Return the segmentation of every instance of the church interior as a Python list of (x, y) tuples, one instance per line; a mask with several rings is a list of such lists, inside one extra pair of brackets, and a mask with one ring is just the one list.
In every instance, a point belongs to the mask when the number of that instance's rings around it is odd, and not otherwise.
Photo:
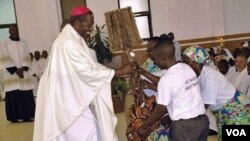
[[(9, 37), (8, 29), (11, 24), (18, 24), (20, 37), (26, 40), (28, 44), (29, 51), (33, 53), (46, 50), (49, 56), (52, 43), (61, 30), (62, 23), (68, 20), (70, 15), (70, 11), (74, 6), (81, 5), (85, 5), (93, 11), (95, 23), (95, 30), (104, 26), (103, 30), (104, 38), (108, 34), (105, 17), (106, 12), (128, 7), (132, 7), (132, 9), (142, 43), (132, 48), (135, 54), (135, 59), (140, 66), (147, 60), (147, 40), (154, 36), (159, 36), (163, 34), (174, 33), (175, 38), (174, 40), (179, 42), (182, 51), (191, 46), (199, 45), (207, 49), (216, 48), (217, 50), (228, 49), (231, 53), (237, 48), (250, 47), (250, 15), (249, 0), (242, 0), (238, 1), (232, 0), (221, 0), (217, 1), (211, 0), (206, 1), (194, 0), (184, 0), (180, 1), (172, 0), (159, 0), (155, 1), (151, 0), (107, 0), (103, 1), (97, 0), (42, 0), (38, 1), (30, 0), (25, 1), (13, 0), (0, 0), (0, 42)], [(12, 123), (6, 120), (5, 106), (5, 102), (2, 98), (0, 101), (0, 141), (32, 141), (33, 134), (34, 122), (24, 122)], [(133, 96), (128, 92), (123, 97), (119, 97), (120, 102), (113, 102), (114, 106), (118, 106), (121, 102), (123, 104), (121, 108), (114, 107), (117, 111), (115, 113), (118, 119), (118, 123), (116, 127), (116, 132), (120, 141), (126, 141), (127, 116), (129, 107), (133, 102)], [(110, 68), (118, 68), (129, 61), (121, 47), (108, 47), (113, 56), (107, 56), (103, 58), (99, 58), (104, 65)], [(218, 141), (217, 135), (210, 135), (207, 141)]]

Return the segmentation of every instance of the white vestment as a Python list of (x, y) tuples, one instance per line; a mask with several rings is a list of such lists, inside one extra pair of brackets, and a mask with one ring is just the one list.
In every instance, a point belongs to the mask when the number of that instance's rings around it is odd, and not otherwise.
[(224, 75), (226, 78), (230, 83), (233, 83), (234, 78), (237, 72), (236, 73), (236, 69), (234, 65), (233, 67), (229, 67), (229, 68), (228, 72)]
[(4, 99), (5, 97), (4, 89), (3, 82), (3, 74), (1, 68), (0, 70), (0, 99)]
[(207, 65), (216, 70), (217, 70), (217, 66), (215, 64), (213, 60), (211, 60), (211, 62)]
[(45, 60), (44, 58), (39, 59), (38, 63), (39, 61), (39, 64), (40, 68), (41, 66), (41, 71), (43, 74), (45, 67), (46, 69), (46, 66), (48, 62), (48, 56)]
[(249, 96), (248, 97), (250, 96), (250, 89), (249, 91), (250, 87), (249, 89), (250, 85), (250, 76), (249, 76), (247, 71), (247, 67), (245, 67), (246, 68), (241, 71), (242, 72), (237, 72), (237, 74), (235, 76), (234, 81), (233, 83), (236, 88), (241, 92)]
[(89, 48), (91, 55), (94, 61), (97, 62), (97, 57), (96, 53), (94, 49)]
[(40, 64), (38, 59), (38, 61), (34, 59), (31, 64), (30, 71), (30, 72), (32, 76), (32, 80), (34, 85), (33, 94), (35, 96), (37, 95), (37, 91), (40, 78), (43, 72), (43, 67), (41, 66), (41, 62)]
[(15, 67), (20, 68), (25, 66), (26, 67), (30, 67), (31, 63), (30, 55), (29, 52), (27, 44), (28, 43), (24, 40), (20, 39), (20, 41), (13, 41), (9, 39), (6, 39), (3, 46), (5, 47), (4, 53), (0, 53), (3, 55), (3, 67), (4, 87), (4, 91), (6, 92), (16, 90), (30, 90), (34, 88), (34, 85), (33, 85), (31, 76), (29, 70), (28, 71), (24, 71), (23, 76), (24, 74), (24, 78), (19, 78), (15, 72), (13, 75), (8, 72), (6, 68)]
[(2, 70), (5, 68), (3, 64), (4, 58), (3, 56), (6, 56), (4, 54), (5, 50), (4, 52), (5, 49), (3, 45), (5, 44), (1, 42), (0, 43), (0, 99), (4, 99), (5, 97), (5, 95), (3, 83), (3, 74)]
[[(91, 110), (91, 108), (87, 107), (85, 111), (77, 120), (73, 125), (62, 134), (61, 134), (55, 139), (52, 141), (100, 141), (101, 139), (100, 131), (98, 127), (98, 123), (95, 116)], [(78, 130), (80, 129), (84, 128), (83, 127), (88, 130)]]
[[(114, 113), (111, 96), (111, 87), (110, 83), (114, 75), (114, 70), (108, 68), (94, 61), (89, 49), (81, 36), (74, 30), (72, 26), (68, 24), (64, 28), (53, 43), (51, 52), (47, 66), (40, 80), (37, 97), (37, 105), (35, 119), (34, 132), (33, 141), (49, 141), (60, 140), (64, 133), (67, 137), (76, 125), (80, 124), (82, 119), (88, 110), (90, 105), (93, 105), (95, 113), (92, 114), (95, 116), (96, 123), (98, 126), (97, 132), (92, 134), (99, 134), (102, 141), (114, 141), (118, 140), (115, 131), (115, 127), (117, 123), (117, 119)], [(91, 128), (85, 126), (89, 120), (85, 119), (85, 124), (79, 127), (79, 131), (86, 136), (89, 136)], [(73, 141), (70, 136), (69, 141)]]

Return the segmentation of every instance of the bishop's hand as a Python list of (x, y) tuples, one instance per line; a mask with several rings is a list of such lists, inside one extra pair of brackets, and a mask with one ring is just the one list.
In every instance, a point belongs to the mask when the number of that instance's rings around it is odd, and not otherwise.
[(128, 64), (123, 65), (121, 68), (115, 70), (115, 74), (118, 75), (122, 75), (131, 73), (133, 69), (132, 65), (128, 63)]

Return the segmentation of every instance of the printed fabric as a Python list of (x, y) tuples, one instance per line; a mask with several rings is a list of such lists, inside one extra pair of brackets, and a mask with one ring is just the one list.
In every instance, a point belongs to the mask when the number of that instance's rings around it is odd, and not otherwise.
[(195, 45), (197, 46), (192, 46), (188, 48), (185, 49), (183, 53), (183, 55), (185, 55), (194, 61), (200, 64), (204, 64), (202, 65), (208, 64), (212, 61), (209, 60), (209, 54), (205, 49), (200, 46), (199, 46)]
[(221, 141), (222, 139), (222, 125), (250, 125), (250, 103), (248, 99), (247, 100), (246, 95), (238, 91), (237, 91), (232, 99), (229, 100), (226, 105), (219, 109), (214, 111), (212, 111), (217, 119), (218, 132), (219, 140)]

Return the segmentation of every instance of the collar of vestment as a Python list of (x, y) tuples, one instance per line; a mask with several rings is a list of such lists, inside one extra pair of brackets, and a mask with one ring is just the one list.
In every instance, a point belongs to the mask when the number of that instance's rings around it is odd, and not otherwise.
[(80, 42), (82, 41), (82, 36), (77, 32), (76, 31), (70, 24), (68, 24), (63, 28), (62, 32), (66, 31), (70, 31), (76, 39)]

